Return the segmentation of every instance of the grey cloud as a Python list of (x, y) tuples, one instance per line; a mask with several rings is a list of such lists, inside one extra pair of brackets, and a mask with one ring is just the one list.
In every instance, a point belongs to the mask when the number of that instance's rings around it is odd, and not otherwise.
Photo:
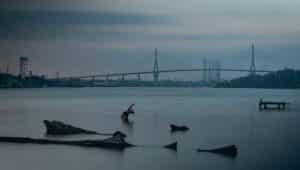
[(48, 24), (71, 25), (87, 25), (110, 24), (164, 24), (170, 22), (167, 17), (161, 16), (155, 16), (139, 14), (134, 14), (110, 12), (98, 12), (76, 11), (60, 11), (28, 10), (10, 10), (2, 9), (0, 12), (0, 17), (1, 25), (6, 24), (38, 24)]
[[(78, 32), (78, 27), (90, 26), (95, 27), (100, 27), (106, 25), (110, 25), (113, 27), (122, 27), (122, 25), (157, 25), (172, 24), (174, 20), (167, 16), (159, 16), (129, 13), (103, 12), (65, 11), (54, 11), (32, 10), (14, 10), (0, 9), (0, 39), (47, 39), (52, 37), (56, 38), (62, 35), (66, 35), (75, 30), (75, 32), (70, 34), (79, 34), (85, 32)], [(93, 38), (93, 33), (86, 33), (87, 38)], [(113, 33), (108, 33), (109, 34), (115, 34)]]

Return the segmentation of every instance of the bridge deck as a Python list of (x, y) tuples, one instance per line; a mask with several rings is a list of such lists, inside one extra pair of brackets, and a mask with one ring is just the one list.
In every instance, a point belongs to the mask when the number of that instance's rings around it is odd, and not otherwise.
[[(60, 78), (63, 79), (68, 79), (75, 78), (79, 79), (90, 78), (102, 78), (113, 77), (133, 75), (137, 75), (152, 74), (155, 72), (153, 71), (144, 71), (140, 72), (132, 72), (110, 73), (102, 74), (88, 75), (80, 76), (64, 77)], [(235, 72), (250, 72), (250, 70), (248, 69), (232, 69), (228, 68), (216, 69), (210, 69), (196, 68), (192, 68), (190, 69), (176, 69), (162, 70), (158, 70), (158, 73), (163, 73), (182, 72), (187, 72), (206, 71), (218, 71)], [(268, 73), (273, 71), (267, 70), (256, 70), (257, 73)]]

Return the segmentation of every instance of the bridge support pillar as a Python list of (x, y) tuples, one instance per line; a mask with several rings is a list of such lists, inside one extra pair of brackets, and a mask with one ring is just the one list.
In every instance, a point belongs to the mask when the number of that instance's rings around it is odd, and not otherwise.
[(106, 81), (107, 81), (111, 80), (109, 79), (109, 75), (104, 76), (106, 77)]
[(139, 72), (137, 75), (138, 80), (140, 81), (141, 79), (141, 74)]
[(121, 76), (121, 80), (124, 81), (125, 79), (125, 74), (122, 74)]
[(203, 82), (206, 83), (207, 83), (207, 70), (208, 72), (207, 67), (207, 62), (206, 58), (204, 59), (203, 60)]
[(90, 83), (90, 86), (94, 86), (95, 80), (95, 76), (93, 76)]
[(153, 74), (153, 79), (154, 81), (158, 81), (159, 79), (159, 72), (158, 71), (154, 71)]

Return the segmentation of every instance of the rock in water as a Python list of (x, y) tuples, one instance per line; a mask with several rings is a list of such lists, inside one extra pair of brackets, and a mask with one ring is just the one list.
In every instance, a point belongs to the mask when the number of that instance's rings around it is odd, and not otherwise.
[(182, 131), (186, 131), (190, 129), (186, 126), (180, 126), (172, 124), (170, 125), (171, 131), (171, 132)]
[(216, 153), (229, 156), (234, 157), (236, 157), (238, 153), (238, 149), (237, 149), (236, 145), (229, 145), (225, 146), (213, 149), (197, 149), (198, 152), (209, 152)]
[(45, 120), (43, 121), (46, 127), (46, 131), (47, 135), (66, 135), (83, 134), (99, 134), (98, 132), (94, 131), (92, 131), (80, 128), (67, 124), (64, 123), (64, 122), (53, 120), (54, 121)]

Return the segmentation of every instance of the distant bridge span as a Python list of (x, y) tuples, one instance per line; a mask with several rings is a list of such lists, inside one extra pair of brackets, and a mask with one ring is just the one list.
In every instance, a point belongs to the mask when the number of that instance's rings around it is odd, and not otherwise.
[(92, 85), (105, 79), (107, 83), (112, 77), (122, 78), (119, 80), (124, 80), (128, 76), (137, 76), (137, 80), (141, 80), (141, 75), (153, 75), (153, 81), (158, 81), (160, 73), (166, 73), (189, 72), (203, 72), (203, 82), (207, 83), (208, 82), (217, 82), (221, 80), (221, 72), (242, 72), (249, 73), (249, 75), (254, 75), (257, 73), (266, 73), (275, 72), (275, 70), (256, 70), (255, 63), (254, 46), (252, 43), (251, 50), (251, 63), (249, 69), (241, 69), (232, 67), (226, 68), (221, 67), (219, 62), (214, 62), (207, 60), (204, 57), (203, 63), (203, 67), (194, 68), (178, 69), (159, 69), (158, 64), (158, 53), (155, 47), (154, 54), (154, 66), (152, 71), (145, 71), (127, 72), (109, 73), (97, 74), (93, 74), (78, 76), (70, 76), (60, 77), (57, 75), (56, 79), (51, 79), (55, 85), (55, 83), (61, 85), (69, 84), (74, 85), (72, 84), (82, 85), (85, 83), (89, 83)]
[[(229, 68), (213, 69), (194, 68), (190, 68), (192, 69), (171, 69), (154, 71), (150, 71), (134, 72), (128, 72), (112, 73), (108, 73), (91, 75), (77, 76), (62, 77), (59, 79), (84, 79), (93, 78), (91, 79), (100, 78), (121, 77), (123, 78), (126, 76), (132, 75), (136, 75), (138, 76), (147, 74), (164, 73), (184, 72), (188, 72), (209, 71), (213, 71), (232, 72), (249, 72), (252, 70), (246, 69), (233, 69)], [(261, 73), (268, 73), (273, 72), (275, 71), (269, 70), (257, 70), (254, 72)]]

